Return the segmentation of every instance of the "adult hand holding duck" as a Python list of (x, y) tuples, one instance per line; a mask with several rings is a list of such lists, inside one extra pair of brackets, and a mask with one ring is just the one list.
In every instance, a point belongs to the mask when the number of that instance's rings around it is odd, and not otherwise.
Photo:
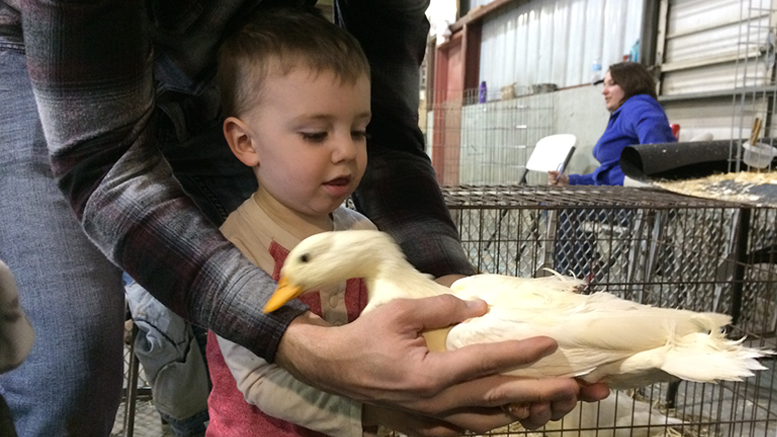
[(436, 283), (407, 263), (400, 249), (387, 234), (377, 231), (342, 231), (317, 234), (301, 242), (287, 257), (279, 287), (264, 309), (269, 312), (302, 293), (350, 277), (363, 277), (367, 283), (369, 302), (363, 313), (368, 313), (393, 300), (431, 297), (450, 293), (464, 300), (483, 299), (489, 304), (488, 312), (480, 317), (475, 317), (426, 338), (431, 351), (454, 351), (463, 347), (509, 340), (522, 340), (546, 335), (558, 342), (558, 349), (534, 363), (509, 369), (505, 374), (534, 378), (557, 377), (576, 377), (588, 383), (603, 382), (614, 388), (632, 388), (678, 378), (698, 382), (737, 381), (765, 368), (756, 360), (773, 352), (745, 347), (740, 341), (726, 339), (722, 328), (730, 323), (730, 317), (722, 314), (658, 308), (627, 301), (607, 293), (584, 295), (576, 293), (581, 281), (559, 275), (537, 279), (485, 274), (464, 278), (453, 283), (450, 289)]

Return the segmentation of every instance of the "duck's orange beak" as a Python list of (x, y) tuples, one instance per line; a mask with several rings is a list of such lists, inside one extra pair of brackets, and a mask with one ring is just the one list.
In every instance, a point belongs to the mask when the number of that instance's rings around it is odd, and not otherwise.
[(287, 278), (282, 276), (279, 281), (276, 289), (262, 310), (265, 314), (276, 310), (286, 303), (302, 294), (302, 288), (300, 287), (291, 286)]

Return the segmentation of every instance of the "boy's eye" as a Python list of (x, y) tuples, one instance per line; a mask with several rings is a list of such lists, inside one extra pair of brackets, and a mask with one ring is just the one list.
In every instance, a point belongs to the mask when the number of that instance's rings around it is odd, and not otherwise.
[(326, 130), (321, 132), (300, 132), (300, 134), (304, 140), (314, 142), (321, 142), (325, 140), (327, 136)]
[(355, 139), (367, 139), (368, 137), (366, 131), (362, 130), (353, 130), (355, 131), (351, 131), (352, 138)]

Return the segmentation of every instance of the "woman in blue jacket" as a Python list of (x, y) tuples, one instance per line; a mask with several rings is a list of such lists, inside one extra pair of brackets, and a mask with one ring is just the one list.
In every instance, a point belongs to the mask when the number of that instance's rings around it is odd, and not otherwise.
[(602, 164), (590, 174), (572, 174), (568, 176), (555, 171), (549, 172), (549, 185), (623, 185), (624, 175), (619, 164), (620, 155), (624, 148), (631, 145), (675, 142), (668, 120), (661, 106), (656, 100), (655, 83), (651, 75), (642, 64), (631, 62), (623, 62), (611, 65), (604, 78), (604, 88), (602, 92), (605, 98), (606, 107), (611, 114), (606, 130), (593, 149), (593, 156)]

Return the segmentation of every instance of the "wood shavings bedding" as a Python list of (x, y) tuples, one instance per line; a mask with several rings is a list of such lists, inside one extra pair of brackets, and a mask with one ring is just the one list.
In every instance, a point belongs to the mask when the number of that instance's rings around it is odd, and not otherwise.
[(703, 178), (677, 181), (653, 181), (652, 184), (669, 191), (685, 195), (704, 198), (748, 203), (763, 206), (777, 206), (777, 171), (769, 172), (742, 172), (711, 175)]

